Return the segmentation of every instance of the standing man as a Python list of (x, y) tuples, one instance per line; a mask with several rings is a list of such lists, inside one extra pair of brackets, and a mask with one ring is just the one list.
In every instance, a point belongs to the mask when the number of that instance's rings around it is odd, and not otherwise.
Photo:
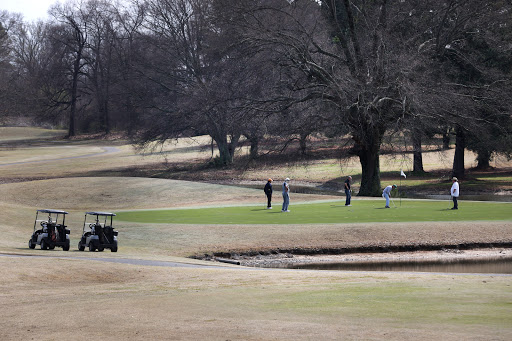
[(288, 178), (286, 178), (284, 183), (283, 184), (282, 189), (283, 203), (282, 208), (282, 212), (291, 212), (288, 210), (289, 202), (289, 186), (288, 182), (291, 180)]
[(346, 201), (345, 206), (351, 206), (351, 191), (350, 189), (352, 178), (351, 176), (348, 176), (344, 183), (346, 197)]
[(389, 204), (390, 198), (390, 194), (393, 189), (397, 188), (398, 187), (394, 184), (392, 185), (390, 185), (385, 188), (382, 195), (386, 200), (386, 204), (385, 208), (390, 208)]
[(272, 195), (273, 191), (272, 186), (272, 180), (273, 179), (269, 178), (264, 188), (264, 191), (267, 197), (267, 209), (272, 209), (271, 204)]
[(457, 210), (458, 208), (458, 203), (457, 198), (458, 198), (460, 193), (459, 189), (459, 185), (458, 180), (456, 177), (453, 177), (452, 180), (453, 183), (451, 189), (451, 195), (453, 200), (454, 208), (453, 206), (452, 210)]

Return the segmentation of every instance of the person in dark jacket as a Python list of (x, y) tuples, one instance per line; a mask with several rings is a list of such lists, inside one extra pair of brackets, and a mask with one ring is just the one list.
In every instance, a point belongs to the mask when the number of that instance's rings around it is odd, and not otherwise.
[(345, 206), (351, 206), (351, 185), (352, 177), (350, 176), (348, 176), (344, 183), (346, 197), (346, 201)]
[(267, 209), (272, 209), (271, 202), (273, 189), (272, 188), (272, 180), (273, 179), (269, 178), (264, 188), (264, 191), (267, 197)]

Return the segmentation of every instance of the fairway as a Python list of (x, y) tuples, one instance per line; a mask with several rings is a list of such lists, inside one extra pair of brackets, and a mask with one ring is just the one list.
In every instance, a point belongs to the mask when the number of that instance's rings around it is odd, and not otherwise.
[(270, 211), (261, 206), (237, 206), (183, 209), (127, 211), (118, 212), (118, 220), (143, 223), (209, 224), (311, 224), (393, 222), (452, 221), (499, 220), (512, 220), (512, 204), (508, 203), (480, 202), (460, 202), (458, 210), (451, 210), (452, 203), (447, 201), (425, 201), (404, 200), (400, 203), (395, 201), (396, 207), (384, 209), (384, 200), (354, 200), (352, 207), (345, 207), (343, 201), (303, 203), (290, 206), (291, 213), (282, 213), (279, 206)]

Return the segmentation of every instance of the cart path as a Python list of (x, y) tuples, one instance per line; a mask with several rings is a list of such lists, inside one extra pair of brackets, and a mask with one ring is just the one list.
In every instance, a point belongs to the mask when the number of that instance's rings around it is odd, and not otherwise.
[[(235, 267), (229, 266), (224, 266), (220, 264), (194, 264), (171, 261), (162, 261), (138, 259), (118, 258), (85, 257), (81, 257), (49, 255), (33, 255), (10, 253), (0, 253), (0, 257), (39, 258), (48, 258), (65, 260), (67, 259), (78, 260), (93, 261), (125, 264), (147, 266), (173, 267), (190, 268), (202, 268), (225, 269), (232, 269)], [(235, 269), (264, 269), (262, 268), (256, 268), (239, 266)]]
[(99, 147), (103, 149), (103, 152), (94, 153), (90, 154), (74, 156), (59, 158), (53, 159), (37, 160), (29, 161), (11, 162), (13, 163), (0, 164), (0, 167), (26, 164), (41, 163), (46, 163), (65, 160), (94, 157), (101, 156), (109, 154), (116, 153), (121, 151), (119, 148), (115, 147)]

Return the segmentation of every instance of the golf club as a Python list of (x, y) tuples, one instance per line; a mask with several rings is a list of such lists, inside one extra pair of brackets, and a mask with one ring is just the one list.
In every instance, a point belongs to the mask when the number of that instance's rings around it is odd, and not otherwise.
[(391, 201), (393, 204), (394, 208), (398, 208), (397, 207), (394, 202), (393, 198), (390, 197)]

